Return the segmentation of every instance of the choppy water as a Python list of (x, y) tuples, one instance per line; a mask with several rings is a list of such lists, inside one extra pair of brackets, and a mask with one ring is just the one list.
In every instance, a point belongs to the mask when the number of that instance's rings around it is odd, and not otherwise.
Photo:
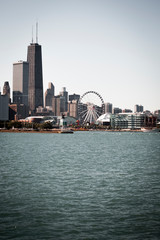
[(0, 239), (11, 239), (24, 240), (41, 239), (72, 240), (79, 239), (94, 240), (119, 239), (117, 240), (134, 239), (160, 239), (160, 133), (135, 133), (91, 132), (76, 132), (73, 134), (69, 134), (11, 133), (0, 133)]

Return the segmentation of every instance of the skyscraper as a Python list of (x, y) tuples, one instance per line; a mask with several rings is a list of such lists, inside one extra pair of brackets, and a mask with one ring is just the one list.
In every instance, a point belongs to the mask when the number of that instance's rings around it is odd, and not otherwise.
[(42, 62), (41, 45), (40, 45), (37, 43), (31, 43), (28, 47), (27, 61), (29, 62), (29, 75), (28, 94), (28, 98), (29, 108), (32, 112), (36, 112), (35, 111), (38, 106), (42, 106), (43, 108), (43, 81), (42, 66)]
[(10, 88), (9, 83), (7, 80), (5, 83), (4, 81), (3, 91), (3, 95), (8, 95), (9, 99), (10, 97)]
[(80, 95), (73, 93), (75, 94), (69, 95), (69, 101), (71, 101), (75, 100), (79, 101), (80, 97)]
[(68, 92), (67, 92), (65, 87), (63, 87), (61, 93), (60, 91), (60, 95), (64, 97), (65, 101), (65, 107), (64, 111), (67, 111), (68, 109)]
[(7, 94), (5, 95), (1, 95), (1, 91), (0, 94), (0, 121), (5, 121), (9, 120), (9, 105), (8, 107), (9, 98)]
[(134, 111), (135, 113), (138, 112), (143, 112), (143, 106), (141, 105), (135, 105), (134, 107)]
[(52, 97), (52, 111), (53, 111), (55, 116), (60, 116), (64, 113), (65, 109), (65, 98), (62, 96), (59, 95), (57, 96)]
[(17, 62), (19, 63), (14, 63), (13, 66), (13, 103), (20, 104), (26, 104), (24, 105), (28, 106), (28, 82), (29, 66), (28, 62), (22, 61)]
[(48, 84), (48, 88), (45, 93), (45, 106), (52, 106), (52, 97), (54, 97), (54, 86), (50, 81)]
[(3, 91), (3, 95), (8, 95), (9, 102), (10, 104), (10, 89), (9, 82), (7, 81), (4, 82)]
[(104, 104), (105, 106), (105, 113), (112, 113), (112, 104), (110, 103), (106, 103)]
[(78, 100), (73, 100), (69, 102), (68, 103), (68, 108), (69, 116), (71, 116), (77, 119), (78, 119)]

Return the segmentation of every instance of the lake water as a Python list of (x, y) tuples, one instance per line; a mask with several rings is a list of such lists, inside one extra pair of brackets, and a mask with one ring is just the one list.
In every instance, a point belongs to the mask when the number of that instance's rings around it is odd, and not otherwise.
[(33, 240), (47, 239), (66, 240), (100, 240), (151, 239), (160, 239), (160, 133), (82, 132), (76, 132), (72, 134), (18, 133), (0, 133), (0, 239)]

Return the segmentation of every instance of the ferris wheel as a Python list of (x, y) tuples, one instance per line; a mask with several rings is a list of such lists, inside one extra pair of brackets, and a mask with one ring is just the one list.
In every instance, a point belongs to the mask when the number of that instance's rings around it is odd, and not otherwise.
[(101, 115), (104, 113), (104, 102), (102, 97), (101, 96), (101, 95), (94, 91), (89, 91), (85, 93), (84, 93), (79, 100), (78, 105), (78, 113), (80, 122), (84, 124), (89, 123), (89, 124), (94, 123), (96, 123), (96, 121), (99, 117)]

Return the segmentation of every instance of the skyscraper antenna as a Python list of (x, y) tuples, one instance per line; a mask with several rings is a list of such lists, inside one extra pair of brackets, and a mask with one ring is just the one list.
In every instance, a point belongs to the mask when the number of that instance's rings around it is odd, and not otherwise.
[(32, 45), (33, 43), (33, 24), (32, 26)]
[(38, 22), (36, 22), (36, 43), (38, 43)]

